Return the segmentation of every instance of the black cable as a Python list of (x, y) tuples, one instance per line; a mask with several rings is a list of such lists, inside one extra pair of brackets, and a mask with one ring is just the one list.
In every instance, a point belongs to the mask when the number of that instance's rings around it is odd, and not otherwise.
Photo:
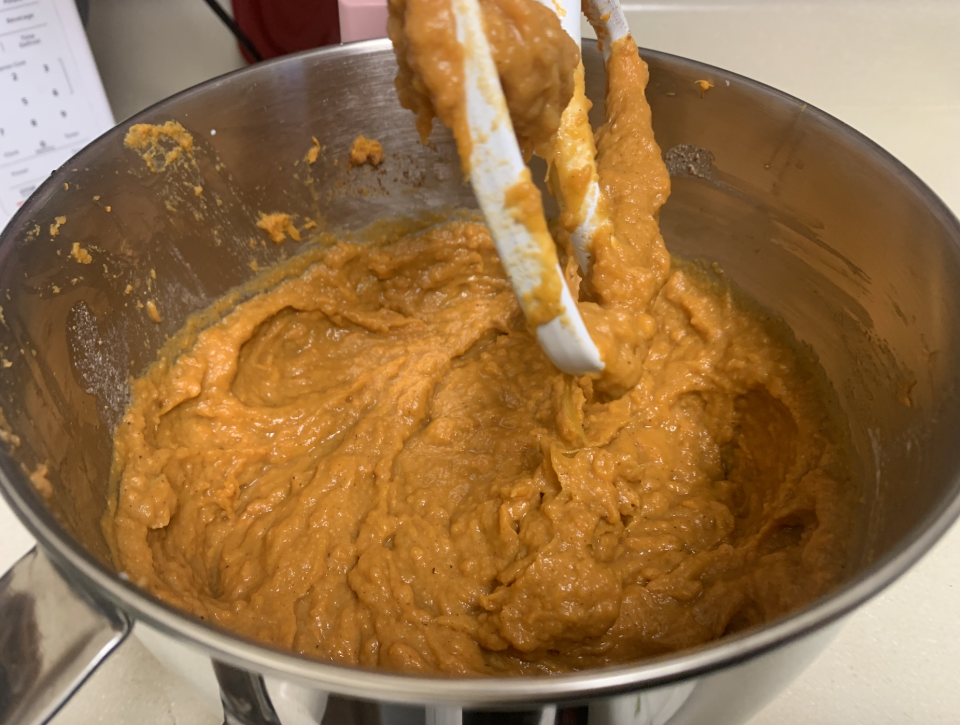
[(263, 61), (263, 57), (250, 39), (234, 20), (221, 6), (217, 0), (203, 0), (217, 16), (228, 28), (238, 41), (247, 51), (255, 62)]

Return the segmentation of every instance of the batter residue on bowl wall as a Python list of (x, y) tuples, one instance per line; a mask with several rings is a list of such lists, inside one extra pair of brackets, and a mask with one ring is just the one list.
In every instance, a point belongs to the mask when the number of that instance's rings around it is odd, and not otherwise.
[(582, 281), (570, 256), (566, 275), (608, 368), (602, 376), (573, 378), (555, 370), (530, 333), (484, 225), (460, 219), (382, 245), (338, 243), (300, 274), (248, 300), (199, 335), (187, 349), (166, 354), (133, 387), (131, 404), (116, 433), (114, 473), (117, 495), (104, 522), (119, 569), (152, 594), (243, 635), (318, 658), (421, 673), (494, 674), (561, 672), (623, 662), (693, 646), (782, 615), (815, 599), (843, 579), (854, 498), (843, 425), (822, 372), (779, 323), (756, 312), (717, 274), (670, 260), (657, 227), (657, 212), (670, 190), (643, 94), (620, 92), (646, 84), (646, 68), (631, 42), (620, 46), (609, 65), (608, 124), (598, 134), (600, 176), (617, 234), (595, 248), (592, 271)]

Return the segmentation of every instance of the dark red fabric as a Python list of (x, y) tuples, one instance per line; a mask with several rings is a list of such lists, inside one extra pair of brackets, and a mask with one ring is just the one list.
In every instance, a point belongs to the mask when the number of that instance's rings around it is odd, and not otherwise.
[[(337, 0), (232, 0), (234, 18), (265, 59), (299, 51), (340, 42), (339, 18)], [(244, 51), (244, 55), (250, 63), (252, 59)]]

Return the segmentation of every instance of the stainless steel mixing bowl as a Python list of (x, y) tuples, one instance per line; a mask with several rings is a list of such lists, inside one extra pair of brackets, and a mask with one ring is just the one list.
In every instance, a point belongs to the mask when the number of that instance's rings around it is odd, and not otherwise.
[[(276, 651), (210, 627), (150, 598), (113, 572), (100, 528), (111, 458), (111, 433), (125, 403), (128, 377), (140, 373), (188, 316), (252, 278), (251, 261), (262, 267), (300, 249), (295, 243), (250, 247), (258, 212), (286, 211), (320, 220), (325, 227), (356, 231), (381, 215), (412, 214), (475, 204), (460, 175), (450, 135), (438, 129), (429, 148), (420, 145), (411, 115), (398, 106), (393, 88), (394, 62), (388, 43), (377, 41), (312, 52), (264, 63), (193, 88), (138, 115), (136, 122), (180, 121), (194, 136), (197, 168), (153, 174), (122, 141), (129, 122), (105, 134), (60, 169), (30, 198), (0, 238), (0, 358), (0, 405), (5, 416), (0, 471), (2, 493), (40, 543), (0, 584), (0, 723), (41, 721), (136, 624), (143, 639), (167, 662), (222, 695), (228, 721), (247, 723), (476, 723), (494, 721), (552, 723), (741, 723), (762, 706), (825, 645), (833, 623), (902, 574), (935, 542), (960, 512), (957, 379), (960, 374), (960, 226), (936, 196), (903, 166), (854, 130), (797, 100), (731, 73), (655, 52), (643, 52), (651, 67), (650, 99), (657, 136), (673, 176), (673, 194), (662, 215), (663, 233), (673, 253), (717, 261), (752, 296), (782, 317), (817, 352), (850, 421), (863, 492), (863, 548), (845, 586), (781, 621), (694, 650), (627, 666), (556, 677), (475, 680), (415, 677), (332, 665)], [(350, 141), (359, 133), (381, 139), (388, 156), (381, 168), (349, 168), (345, 160)], [(602, 64), (597, 52), (584, 52), (596, 123), (602, 116)], [(29, 474), (47, 464), (53, 493), (46, 502), (31, 485)], [(302, 162), (313, 135), (327, 148), (314, 166)], [(135, 303), (155, 300), (163, 322), (153, 323)], [(81, 264), (69, 254), (75, 241), (93, 253), (93, 263)], [(55, 237), (49, 231), (58, 216), (67, 217)], [(702, 93), (698, 79), (709, 79), (715, 87)]]

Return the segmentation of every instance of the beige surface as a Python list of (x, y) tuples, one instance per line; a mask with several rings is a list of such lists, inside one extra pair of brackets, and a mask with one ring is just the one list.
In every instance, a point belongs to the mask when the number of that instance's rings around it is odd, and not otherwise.
[[(960, 5), (950, 0), (904, 2), (796, 2), (780, 0), (729, 3), (674, 0), (627, 13), (641, 44), (715, 64), (775, 85), (842, 118), (890, 150), (928, 182), (956, 210), (960, 211), (960, 85), (955, 81), (960, 73)], [(800, 679), (752, 721), (751, 725), (930, 725), (959, 722), (960, 698), (955, 675), (960, 656), (960, 620), (955, 613), (960, 584), (960, 530), (956, 526), (933, 552), (889, 590), (854, 614), (830, 648)], [(204, 22), (199, 44), (192, 30), (173, 41), (171, 34), (155, 42), (127, 43), (118, 36), (138, 18), (152, 28), (190, 22), (207, 11), (193, 0), (98, 0), (93, 6), (92, 40), (105, 80), (117, 117), (122, 117), (190, 84), (238, 64), (238, 55), (211, 18)], [(116, 652), (56, 719), (57, 725), (83, 725), (146, 722), (167, 725), (210, 725), (221, 721), (200, 708), (194, 697), (133, 640)], [(30, 547), (30, 537), (0, 503), (0, 570), (5, 569)], [(158, 73), (156, 62), (171, 43), (178, 42), (179, 72)], [(902, 83), (896, 99), (885, 92), (891, 78)], [(107, 23), (102, 16), (117, 12)]]
[[(246, 65), (232, 36), (201, 0), (92, 0), (87, 32), (113, 113), (118, 122), (164, 98), (203, 81)], [(224, 7), (230, 2), (222, 0)]]

